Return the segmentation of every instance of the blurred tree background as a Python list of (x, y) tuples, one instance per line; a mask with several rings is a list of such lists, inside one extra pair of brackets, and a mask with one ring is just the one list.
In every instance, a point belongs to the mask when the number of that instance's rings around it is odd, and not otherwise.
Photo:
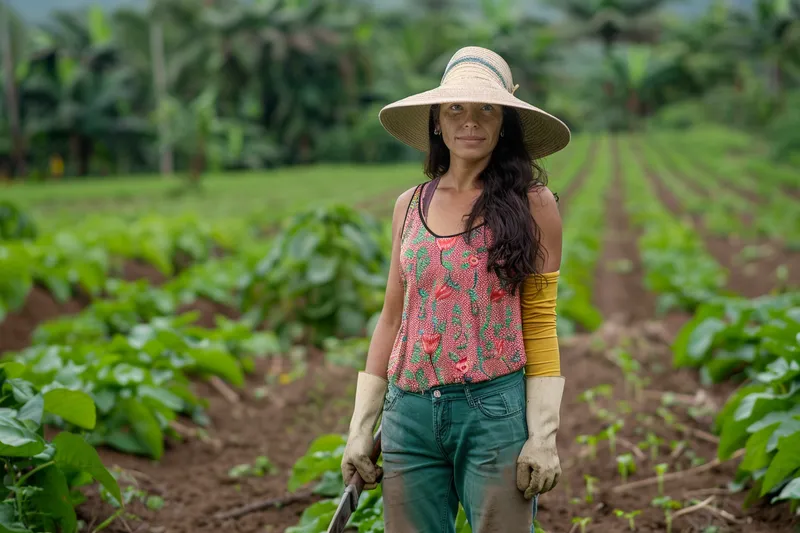
[(800, 151), (800, 0), (701, 1), (681, 0), (396, 0), (380, 2), (348, 0), (155, 0), (99, 2), (3, 0), (0, 24), (2, 43), (3, 103), (0, 118), (0, 175), (6, 179), (99, 176), (139, 173), (186, 173), (197, 178), (206, 170), (237, 170), (322, 162), (388, 162), (420, 157), (383, 133), (376, 112), (387, 102), (437, 85), (445, 64), (457, 47), (474, 44), (494, 48), (513, 66), (519, 96), (562, 117), (574, 131), (688, 127), (713, 122), (747, 130), (768, 140), (776, 160), (798, 163)]

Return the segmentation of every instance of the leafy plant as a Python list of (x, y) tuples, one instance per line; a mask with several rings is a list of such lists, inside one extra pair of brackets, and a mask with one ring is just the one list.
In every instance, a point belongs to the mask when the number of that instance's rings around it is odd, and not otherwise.
[(382, 226), (369, 217), (343, 204), (303, 211), (290, 219), (275, 241), (267, 256), (263, 258), (251, 272), (244, 276), (241, 286), (241, 309), (254, 324), (265, 320), (270, 328), (283, 335), (298, 324), (311, 335), (315, 343), (320, 344), (329, 336), (343, 337), (363, 336), (369, 320), (381, 308), (391, 250), (386, 244)]
[(7, 200), (4, 200), (0, 202), (0, 241), (21, 240), (32, 240), (36, 238), (38, 234), (38, 228), (31, 216), (23, 211), (15, 204)]
[(59, 433), (50, 442), (44, 438), (44, 424), (47, 418), (58, 418), (82, 429), (91, 430), (95, 425), (95, 406), (91, 398), (83, 392), (61, 388), (53, 388), (43, 392), (19, 377), (24, 369), (21, 364), (11, 363), (0, 367), (0, 453), (6, 474), (0, 506), (0, 528), (8, 532), (52, 531), (77, 532), (77, 519), (74, 508), (81, 501), (76, 489), (96, 480), (121, 502), (122, 498), (117, 482), (102, 463), (96, 451), (81, 435), (66, 431)]

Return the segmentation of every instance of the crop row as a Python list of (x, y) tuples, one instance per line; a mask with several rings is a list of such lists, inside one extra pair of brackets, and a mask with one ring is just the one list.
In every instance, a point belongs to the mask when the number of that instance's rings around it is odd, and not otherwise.
[(648, 179), (639, 158), (645, 156), (640, 152), (637, 158), (632, 143), (620, 141), (620, 166), (625, 187), (626, 209), (635, 228), (641, 230), (638, 245), (645, 274), (645, 286), (658, 297), (658, 311), (663, 312), (675, 308), (691, 311), (701, 303), (717, 296), (725, 285), (727, 272), (707, 251), (703, 242), (690, 221), (680, 219), (668, 211), (660, 202), (651, 183)]
[[(797, 199), (785, 193), (780, 186), (755, 180), (743, 170), (744, 161), (708, 149), (700, 145), (690, 143), (685, 139), (667, 137), (655, 143), (648, 142), (649, 147), (655, 145), (651, 153), (668, 161), (675, 172), (664, 177), (685, 184), (690, 180), (693, 185), (702, 189), (704, 193), (701, 197), (688, 195), (685, 185), (680, 198), (685, 205), (704, 204), (705, 220), (710, 231), (726, 237), (735, 231), (743, 235), (784, 240), (789, 247), (800, 245), (800, 210), (796, 209)], [(712, 166), (707, 161), (714, 161)]]
[(690, 222), (679, 220), (659, 205), (640, 165), (636, 164), (630, 145), (626, 143), (622, 156), (626, 188), (627, 208), (633, 220), (643, 231), (639, 244), (649, 288), (660, 296), (662, 309), (676, 305), (694, 313), (692, 319), (684, 325), (673, 344), (674, 365), (698, 368), (704, 383), (717, 383), (728, 379), (743, 380), (743, 384), (728, 399), (716, 417), (714, 430), (720, 435), (717, 458), (724, 460), (731, 458), (735, 452), (743, 450), (744, 456), (732, 486), (741, 489), (748, 483), (753, 483), (746, 504), (765, 496), (773, 503), (791, 499), (790, 509), (796, 510), (800, 504), (800, 461), (795, 452), (800, 446), (800, 299), (798, 291), (750, 300), (724, 294), (725, 270), (711, 258)]
[(568, 245), (563, 247), (561, 275), (559, 283), (559, 317), (558, 326), (560, 335), (570, 334), (579, 325), (588, 330), (595, 330), (602, 322), (602, 316), (592, 302), (593, 282), (595, 268), (600, 255), (606, 221), (605, 203), (601, 201), (612, 180), (612, 167), (610, 153), (610, 137), (604, 136), (599, 139), (595, 157), (590, 166), (590, 172), (580, 189), (575, 192), (574, 196), (567, 199), (568, 216), (564, 216), (563, 239)]

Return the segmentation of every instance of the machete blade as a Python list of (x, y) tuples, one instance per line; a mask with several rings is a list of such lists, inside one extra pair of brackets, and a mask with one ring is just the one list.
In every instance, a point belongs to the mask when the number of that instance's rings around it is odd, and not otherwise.
[(348, 485), (343, 494), (332, 521), (326, 533), (342, 533), (351, 515), (357, 507), (357, 501), (358, 497), (354, 485)]

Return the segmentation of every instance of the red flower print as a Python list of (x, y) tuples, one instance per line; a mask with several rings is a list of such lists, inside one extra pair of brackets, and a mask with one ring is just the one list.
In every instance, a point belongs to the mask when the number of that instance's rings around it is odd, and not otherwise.
[(478, 265), (479, 261), (478, 257), (474, 255), (470, 255), (468, 261), (470, 265), (470, 266), (474, 267)]
[(466, 356), (463, 356), (456, 364), (456, 369), (463, 374), (467, 373), (469, 369), (469, 365)]
[(502, 299), (506, 294), (506, 293), (503, 289), (497, 288), (493, 288), (490, 295), (490, 299), (492, 302), (496, 302)]
[(452, 295), (454, 291), (453, 288), (446, 284), (443, 284), (436, 289), (435, 296), (436, 300), (442, 300), (447, 298)]
[(422, 336), (423, 348), (424, 352), (429, 355), (433, 354), (436, 350), (439, 344), (441, 338), (441, 334), (425, 334)]
[(506, 344), (506, 340), (504, 339), (500, 339), (495, 341), (495, 348), (493, 354), (493, 356), (498, 357), (502, 356), (504, 353), (504, 349)]
[(437, 245), (440, 250), (447, 250), (451, 249), (455, 245), (457, 237), (449, 237), (447, 238), (439, 238), (435, 241)]

